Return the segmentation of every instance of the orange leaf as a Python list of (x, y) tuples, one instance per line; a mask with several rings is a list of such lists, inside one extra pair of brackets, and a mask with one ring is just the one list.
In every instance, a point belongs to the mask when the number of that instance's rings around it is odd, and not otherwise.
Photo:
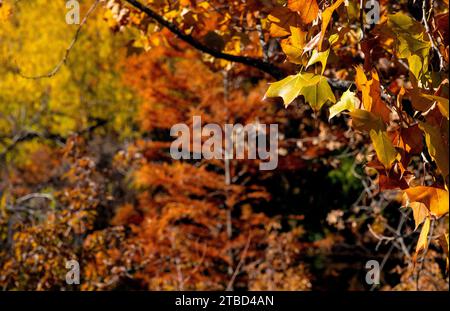
[(326, 8), (322, 14), (322, 24), (320, 36), (319, 45), (319, 50), (323, 49), (322, 48), (322, 43), (327, 29), (333, 13), (344, 1), (345, 0), (337, 0), (334, 4)]
[(405, 194), (406, 194), (410, 202), (419, 202), (424, 204), (429, 210), (431, 214), (437, 217), (443, 216), (448, 213), (449, 209), (449, 197), (448, 192), (442, 189), (437, 188), (433, 187), (422, 186), (418, 186), (405, 190)]
[(362, 93), (362, 99), (365, 110), (369, 111), (380, 117), (385, 123), (389, 123), (391, 110), (389, 109), (381, 98), (381, 87), (378, 74), (375, 70), (372, 70), (372, 79), (370, 80), (367, 79), (361, 66), (356, 66), (356, 83), (357, 87)]
[(319, 10), (318, 4), (317, 4), (316, 0), (288, 0), (288, 8), (296, 12), (300, 15), (300, 19), (304, 26), (305, 25), (312, 23), (316, 18), (318, 14)]

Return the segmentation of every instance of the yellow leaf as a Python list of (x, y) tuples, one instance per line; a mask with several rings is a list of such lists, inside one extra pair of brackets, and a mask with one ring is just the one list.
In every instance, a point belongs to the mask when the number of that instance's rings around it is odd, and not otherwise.
[(442, 115), (448, 119), (449, 119), (449, 99), (434, 95), (432, 95), (422, 94), (422, 96), (428, 99), (436, 102), (439, 109)]
[(397, 152), (387, 134), (385, 131), (380, 131), (370, 130), (370, 136), (379, 161), (384, 165), (386, 169), (389, 169), (395, 160), (398, 153)]
[(399, 58), (403, 58), (408, 60), (409, 68), (411, 72), (418, 81), (424, 74), (428, 70), (429, 52), (431, 44), (425, 30), (421, 23), (416, 21), (405, 13), (399, 12), (392, 15), (388, 15), (387, 30), (387, 34), (395, 39), (395, 50)]
[(300, 73), (296, 75), (291, 75), (282, 80), (271, 84), (265, 95), (267, 97), (282, 97), (286, 107), (297, 97), (300, 95), (304, 96), (306, 102), (316, 111), (320, 109), (323, 104), (327, 101), (335, 102), (335, 97), (325, 77), (319, 75), (315, 75), (311, 73)]
[(428, 235), (430, 228), (430, 218), (426, 218), (421, 231), (416, 248), (416, 254), (417, 254), (422, 250), (426, 249), (428, 240)]
[(318, 62), (320, 62), (322, 66), (321, 74), (323, 74), (324, 71), (326, 66), (328, 57), (330, 52), (330, 49), (326, 49), (328, 50), (321, 52), (316, 51), (318, 50), (313, 50), (312, 55), (307, 64), (306, 68)]
[(291, 35), (289, 38), (285, 39), (281, 42), (281, 47), (283, 51), (286, 55), (289, 61), (296, 64), (302, 64), (303, 48), (305, 44), (306, 35), (307, 33), (302, 31), (299, 27), (290, 27)]
[(420, 224), (422, 224), (425, 219), (429, 214), (429, 212), (425, 204), (418, 202), (413, 202), (409, 204), (410, 207), (413, 211), (413, 216), (415, 223), (415, 229), (416, 231)]
[(425, 141), (428, 148), (428, 151), (433, 160), (435, 161), (442, 175), (446, 178), (449, 173), (449, 158), (448, 143), (446, 143), (443, 137), (439, 128), (428, 124), (424, 122), (419, 122), (419, 127), (425, 134)]
[(411, 188), (407, 189), (406, 188), (405, 192), (410, 202), (416, 202), (423, 203), (428, 209), (433, 216), (440, 217), (448, 213), (449, 209), (449, 197), (448, 192), (442, 189), (433, 187), (421, 186)]
[(318, 111), (328, 100), (333, 103), (337, 102), (336, 101), (334, 94), (331, 89), (326, 78), (322, 76), (316, 75), (311, 77), (312, 78), (308, 81), (311, 82), (302, 89), (302, 94), (305, 98), (305, 101), (311, 106), (314, 111)]
[(264, 97), (281, 97), (283, 100), (286, 108), (294, 99), (298, 97), (303, 86), (306, 82), (302, 75), (298, 74), (299, 75), (291, 75), (281, 80), (274, 83), (271, 83)]
[(339, 101), (334, 105), (330, 107), (330, 111), (329, 120), (338, 114), (345, 110), (352, 111), (354, 111), (360, 105), (360, 101), (358, 97), (357, 97), (353, 91), (347, 90), (342, 95)]

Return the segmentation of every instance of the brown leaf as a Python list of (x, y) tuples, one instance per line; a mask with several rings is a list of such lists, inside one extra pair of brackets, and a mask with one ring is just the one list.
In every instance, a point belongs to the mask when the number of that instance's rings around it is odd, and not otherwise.
[(268, 19), (271, 23), (269, 31), (272, 37), (282, 37), (287, 36), (291, 34), (291, 26), (296, 28), (300, 26), (301, 22), (300, 16), (296, 13), (285, 7), (278, 7), (271, 11)]

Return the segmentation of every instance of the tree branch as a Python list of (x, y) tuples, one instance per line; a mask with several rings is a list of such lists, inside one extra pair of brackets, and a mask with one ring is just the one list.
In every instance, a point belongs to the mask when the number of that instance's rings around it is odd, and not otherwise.
[[(445, 70), (445, 62), (443, 56), (440, 51), (431, 33), (430, 28), (428, 23), (427, 12), (426, 6), (427, 2), (426, 0), (423, 0), (422, 5), (422, 21), (424, 25), (425, 29), (430, 41), (433, 51), (434, 49), (437, 55), (438, 55), (439, 61), (440, 70), (443, 71)], [(430, 13), (431, 13), (433, 9), (431, 4), (430, 7)]]
[[(3, 149), (0, 153), (0, 165), (5, 158), (8, 152), (13, 150), (21, 143), (32, 140), (36, 138), (53, 141), (59, 142), (64, 144), (67, 140), (67, 137), (61, 136), (62, 135), (46, 132), (42, 133), (31, 131), (26, 131), (18, 134), (11, 138), (12, 142)], [(76, 135), (83, 135), (92, 133), (95, 130), (108, 124), (109, 120), (105, 119), (99, 118), (95, 119), (95, 123), (73, 134)]]
[(278, 80), (284, 77), (282, 70), (276, 66), (268, 62), (255, 58), (243, 56), (238, 56), (225, 53), (222, 52), (207, 46), (197, 40), (190, 35), (186, 34), (181, 30), (177, 26), (160, 15), (147, 6), (136, 0), (124, 0), (140, 11), (145, 13), (149, 17), (168, 29), (180, 39), (196, 49), (213, 57), (247, 65), (251, 67), (256, 68), (270, 75)]
[(86, 23), (89, 17), (94, 11), (99, 4), (100, 0), (96, 0), (92, 6), (88, 10), (86, 14), (81, 22), (78, 27), (69, 45), (66, 49), (64, 53), (63, 57), (56, 65), (52, 70), (47, 73), (35, 76), (30, 76), (23, 74), (19, 68), (16, 69), (18, 74), (22, 77), (26, 79), (38, 80), (45, 78), (50, 78), (57, 74), (61, 68), (67, 62), (70, 53), (78, 39), (82, 28)]
[[(134, 7), (138, 10), (144, 13), (149, 17), (154, 20), (162, 26), (168, 29), (180, 39), (200, 51), (216, 58), (243, 64), (260, 70), (270, 75), (277, 80), (283, 79), (286, 75), (279, 67), (267, 61), (255, 58), (228, 54), (209, 47), (200, 42), (190, 35), (187, 35), (174, 24), (157, 13), (147, 6), (136, 0), (124, 0)], [(328, 78), (328, 82), (334, 89), (343, 91), (348, 89), (352, 83), (351, 81), (332, 79)]]

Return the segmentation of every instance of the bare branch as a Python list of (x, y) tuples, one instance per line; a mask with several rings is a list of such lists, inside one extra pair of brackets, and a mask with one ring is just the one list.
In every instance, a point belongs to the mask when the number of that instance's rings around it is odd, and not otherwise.
[(53, 69), (48, 73), (36, 76), (30, 76), (22, 74), (20, 68), (17, 69), (18, 74), (22, 77), (28, 79), (34, 79), (34, 80), (46, 78), (50, 78), (57, 74), (61, 68), (67, 61), (70, 53), (72, 49), (77, 41), (80, 34), (82, 28), (86, 23), (90, 15), (93, 13), (100, 1), (101, 0), (96, 0), (92, 6), (89, 9), (83, 19), (80, 23), (78, 27), (72, 40), (66, 50), (63, 57)]
[(227, 286), (227, 289), (225, 290), (229, 291), (232, 290), (234, 282), (243, 264), (249, 248), (251, 240), (251, 233), (248, 237), (247, 242), (243, 251), (239, 262)]
[[(427, 34), (431, 43), (433, 50), (435, 50), (439, 58), (440, 68), (441, 71), (445, 70), (445, 62), (443, 56), (440, 51), (431, 33), (430, 28), (428, 22), (426, 5), (427, 1), (423, 0), (422, 7), (422, 21), (424, 25)], [(430, 14), (432, 11), (432, 6), (430, 6)]]
[(140, 11), (145, 13), (149, 17), (168, 29), (180, 39), (187, 43), (198, 50), (217, 58), (227, 60), (232, 62), (241, 63), (258, 69), (272, 76), (276, 79), (281, 79), (283, 75), (282, 71), (277, 67), (270, 63), (262, 60), (250, 57), (227, 54), (207, 46), (197, 40), (190, 35), (187, 35), (174, 24), (152, 10), (152, 9), (138, 1), (134, 0), (124, 0)]

